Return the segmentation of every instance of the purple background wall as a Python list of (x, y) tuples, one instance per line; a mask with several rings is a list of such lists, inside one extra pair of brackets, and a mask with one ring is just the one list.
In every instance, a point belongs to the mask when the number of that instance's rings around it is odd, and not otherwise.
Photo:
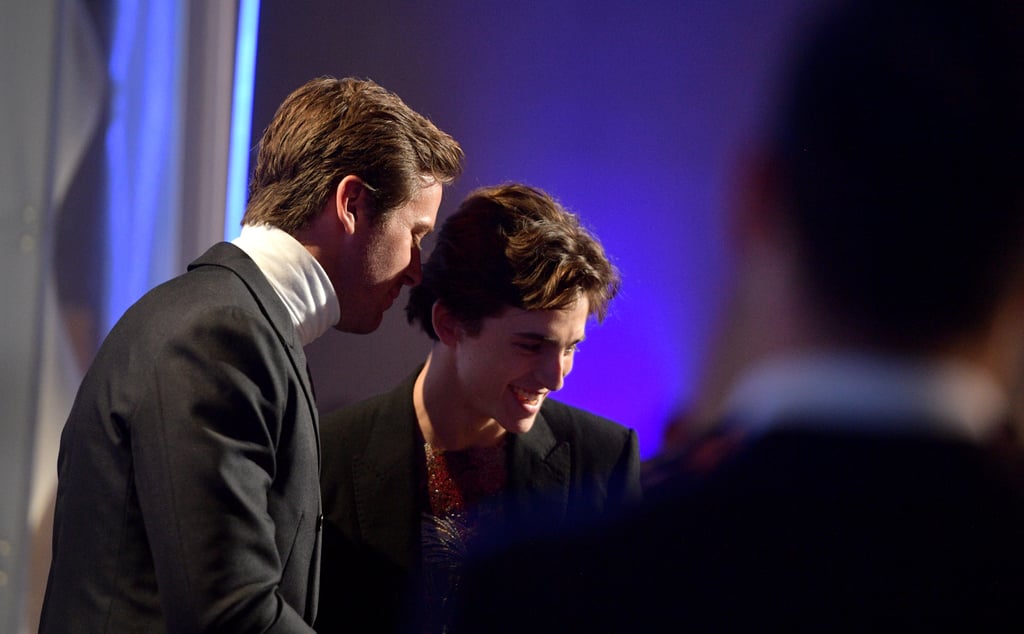
[[(598, 235), (623, 274), (624, 286), (604, 324), (591, 326), (573, 372), (559, 398), (637, 428), (645, 458), (659, 449), (666, 421), (693, 399), (727, 275), (724, 211), (730, 165), (761, 115), (774, 70), (797, 21), (817, 4), (809, 0), (755, 0), (635, 2), (605, 0), (533, 1), (480, 0), (339, 2), (263, 0), (261, 16), (253, 120), (253, 145), (282, 99), (296, 86), (317, 75), (369, 77), (388, 88), (460, 141), (467, 155), (464, 176), (446, 192), (439, 216), (443, 219), (472, 188), (515, 179), (545, 189), (576, 213)], [(364, 337), (331, 332), (307, 349), (319, 398), (325, 411), (384, 390), (414, 370), (428, 350), (426, 337), (404, 323), (404, 293), (376, 333)]]

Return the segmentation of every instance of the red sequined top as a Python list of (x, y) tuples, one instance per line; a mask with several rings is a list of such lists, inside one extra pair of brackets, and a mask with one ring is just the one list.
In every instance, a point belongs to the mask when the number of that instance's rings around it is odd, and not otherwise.
[(421, 531), (426, 613), (423, 632), (445, 632), (450, 615), (450, 598), (458, 583), (462, 567), (470, 547), (482, 528), (501, 521), (503, 513), (501, 494), (505, 489), (508, 481), (505, 444), (503, 439), (497, 446), (456, 451), (440, 451), (425, 443), (429, 508), (422, 513)]

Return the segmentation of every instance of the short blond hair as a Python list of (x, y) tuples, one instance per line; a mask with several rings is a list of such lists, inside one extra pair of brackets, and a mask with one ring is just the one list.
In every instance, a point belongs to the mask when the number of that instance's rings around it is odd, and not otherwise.
[(270, 224), (292, 234), (302, 228), (322, 209), (342, 179), (348, 175), (359, 176), (371, 190), (378, 216), (397, 208), (411, 200), (422, 186), (438, 182), (446, 185), (461, 173), (463, 152), (458, 143), (426, 118), (412, 110), (396, 95), (369, 80), (351, 78), (339, 79), (323, 77), (306, 83), (287, 97), (264, 132), (249, 187), (249, 198), (243, 224)]

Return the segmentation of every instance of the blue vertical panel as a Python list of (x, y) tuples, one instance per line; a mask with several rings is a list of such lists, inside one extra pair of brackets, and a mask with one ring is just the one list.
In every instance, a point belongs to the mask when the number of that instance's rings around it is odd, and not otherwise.
[(246, 204), (251, 133), (252, 111), (257, 41), (260, 6), (259, 0), (241, 0), (239, 6), (234, 77), (226, 207), (224, 232), (226, 240), (230, 240), (238, 235)]
[(106, 138), (108, 162), (106, 284), (104, 332), (112, 326), (128, 306), (153, 286), (177, 273), (175, 256), (180, 218), (180, 156), (182, 143), (183, 91), (182, 79), (185, 71), (184, 42), (187, 26), (187, 4), (174, 0), (121, 0), (117, 2), (113, 44), (109, 66), (113, 89), (110, 120)]

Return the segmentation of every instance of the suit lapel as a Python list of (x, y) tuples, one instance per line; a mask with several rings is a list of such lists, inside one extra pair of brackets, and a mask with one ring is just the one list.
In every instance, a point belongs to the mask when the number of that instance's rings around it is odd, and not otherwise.
[(534, 519), (539, 518), (554, 525), (561, 524), (565, 518), (568, 507), (571, 466), (570, 446), (567, 442), (556, 439), (542, 411), (529, 432), (511, 436), (510, 475), (512, 514), (521, 516), (527, 514)]
[(318, 470), (321, 463), (320, 437), (317, 411), (315, 397), (304, 351), (298, 343), (297, 334), (289, 316), (287, 309), (253, 260), (238, 247), (228, 242), (221, 242), (213, 246), (188, 266), (189, 270), (204, 266), (217, 266), (228, 269), (238, 276), (251, 292), (255, 300), (282, 342), (288, 354), (294, 372), (297, 377), (305, 395), (310, 416), (313, 423), (317, 449), (317, 460)]
[(364, 452), (353, 459), (354, 496), (362, 537), (369, 544), (405, 569), (410, 569), (416, 561), (419, 540), (421, 489), (421, 471), (425, 469), (412, 395), (417, 372), (389, 393), (386, 404), (376, 417), (373, 428)]

